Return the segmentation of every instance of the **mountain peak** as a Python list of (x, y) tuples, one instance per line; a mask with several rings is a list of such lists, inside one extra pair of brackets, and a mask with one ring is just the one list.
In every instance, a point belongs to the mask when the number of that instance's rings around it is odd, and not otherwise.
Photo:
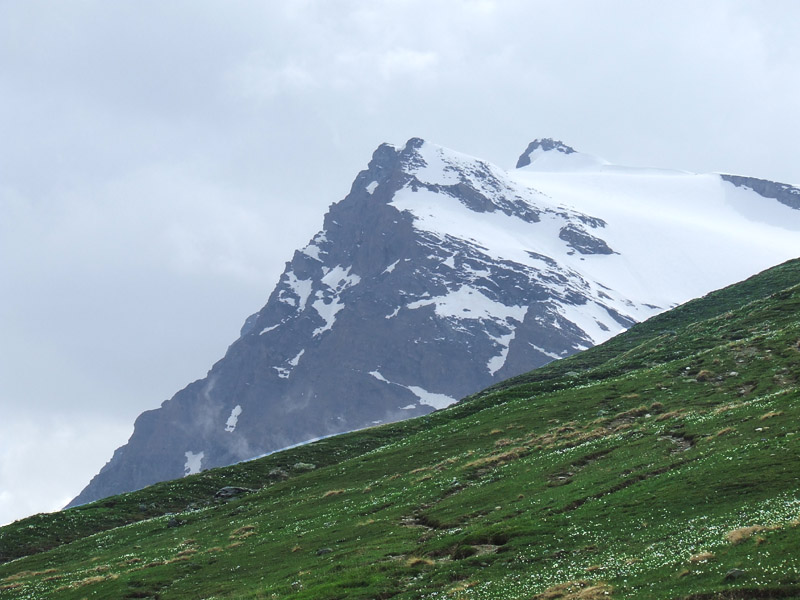
[(572, 154), (577, 152), (573, 148), (565, 144), (559, 140), (555, 140), (551, 138), (545, 138), (541, 139), (536, 139), (530, 143), (526, 149), (519, 158), (515, 168), (521, 168), (530, 164), (532, 161), (530, 156), (537, 150), (544, 152), (559, 152), (563, 154)]

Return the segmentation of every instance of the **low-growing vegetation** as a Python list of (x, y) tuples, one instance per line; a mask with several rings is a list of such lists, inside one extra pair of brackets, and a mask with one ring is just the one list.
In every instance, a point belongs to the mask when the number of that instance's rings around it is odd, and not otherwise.
[[(40, 515), (0, 528), (0, 599), (187, 598), (254, 600), (414, 599), (459, 600), (800, 598), (800, 390), (800, 262), (794, 261), (631, 328), (601, 346), (500, 384), (445, 410), (421, 418), (336, 437), (224, 469), (216, 469), (51, 515)], [(216, 496), (225, 487), (238, 490), (232, 495)]]

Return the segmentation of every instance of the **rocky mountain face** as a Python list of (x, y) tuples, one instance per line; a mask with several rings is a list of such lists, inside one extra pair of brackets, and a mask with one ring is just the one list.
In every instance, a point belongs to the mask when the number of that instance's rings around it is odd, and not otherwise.
[[(428, 413), (497, 382), (599, 343), (657, 312), (790, 258), (800, 246), (800, 209), (791, 203), (798, 189), (780, 184), (760, 188), (747, 178), (722, 180), (717, 174), (688, 182), (681, 173), (664, 182), (649, 171), (623, 172), (554, 140), (536, 140), (519, 159), (519, 171), (507, 172), (491, 164), (414, 138), (402, 147), (384, 144), (375, 151), (367, 169), (358, 174), (348, 196), (330, 208), (321, 231), (291, 259), (264, 308), (246, 320), (240, 336), (203, 379), (190, 384), (159, 408), (139, 415), (132, 435), (70, 506), (214, 467), (230, 464), (315, 438)], [(659, 212), (650, 208), (682, 192), (689, 186), (700, 203), (710, 194), (723, 208), (705, 207), (717, 219), (682, 230), (691, 208), (679, 203), (673, 208), (684, 221), (659, 225)], [(738, 218), (750, 223), (740, 205), (756, 199), (773, 204), (767, 217), (752, 229), (740, 231)], [(622, 208), (601, 200), (609, 192), (624, 200)], [(688, 242), (670, 249), (670, 236), (683, 236)], [(575, 198), (587, 198), (594, 211), (586, 213)], [(654, 196), (647, 191), (653, 186), (662, 192)], [(733, 224), (721, 231), (720, 222)]]
[(530, 165), (535, 158), (537, 154), (541, 154), (545, 152), (559, 152), (567, 155), (577, 153), (574, 149), (559, 141), (554, 140), (547, 138), (541, 140), (537, 139), (530, 143), (524, 152), (520, 156), (516, 164), (517, 169)]
[(746, 177), (724, 174), (719, 175), (723, 180), (731, 183), (738, 187), (754, 191), (761, 196), (768, 199), (775, 199), (787, 206), (794, 209), (800, 209), (800, 189), (793, 186), (750, 177)]

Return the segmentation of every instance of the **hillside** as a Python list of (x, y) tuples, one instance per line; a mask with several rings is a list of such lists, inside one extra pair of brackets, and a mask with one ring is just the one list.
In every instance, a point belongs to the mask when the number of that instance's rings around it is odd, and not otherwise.
[[(31, 517), (0, 530), (0, 598), (296, 598), (300, 599), (437, 598), (504, 599), (605, 598), (800, 598), (800, 442), (796, 436), (800, 405), (800, 261), (792, 261), (651, 319), (601, 345), (500, 384), (444, 410), (412, 420), (335, 437), (231, 467), (216, 469), (54, 514)], [(225, 498), (214, 495), (226, 485), (253, 489)]]

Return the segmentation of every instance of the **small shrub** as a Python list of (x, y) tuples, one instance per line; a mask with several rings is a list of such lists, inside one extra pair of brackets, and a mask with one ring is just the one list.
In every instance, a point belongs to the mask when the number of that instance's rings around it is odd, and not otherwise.
[(743, 403), (730, 403), (718, 407), (713, 410), (713, 414), (717, 415), (743, 406)]
[(110, 567), (107, 565), (100, 565), (98, 566), (93, 568), (87, 571), (87, 572), (92, 573), (101, 573), (106, 572), (110, 570)]
[(533, 596), (532, 600), (607, 600), (611, 593), (612, 589), (608, 584), (601, 582), (594, 583), (582, 581), (570, 581), (553, 586), (541, 593)]
[(694, 563), (706, 562), (715, 558), (715, 555), (711, 552), (704, 552), (691, 556), (689, 560)]
[(658, 421), (665, 421), (663, 420), (682, 418), (684, 414), (680, 411), (676, 410), (677, 411), (672, 411), (661, 414), (654, 420)]
[(255, 525), (245, 525), (233, 531), (230, 535), (231, 538), (236, 537), (255, 530)]
[(760, 419), (762, 421), (771, 418), (783, 415), (783, 411), (771, 411), (761, 416)]
[(108, 575), (100, 575), (88, 577), (79, 581), (75, 582), (69, 587), (76, 588), (82, 587), (93, 584), (108, 580), (112, 580), (116, 579), (120, 576), (116, 574), (112, 574)]
[(2, 579), (2, 581), (13, 581), (19, 579), (25, 578), (30, 576), (34, 573), (30, 571), (23, 571), (16, 573)]
[(157, 560), (151, 562), (144, 565), (143, 568), (153, 568), (151, 567), (161, 566), (165, 564), (165, 562), (161, 560)]
[(527, 447), (519, 446), (502, 453), (490, 455), (479, 459), (474, 460), (464, 465), (464, 468), (470, 468), (486, 466), (496, 466), (519, 458), (528, 454), (529, 450)]
[[(468, 582), (463, 582), (456, 585), (447, 590), (447, 595), (454, 595), (459, 593), (464, 592), (473, 587), (479, 584), (477, 581), (466, 581)], [(458, 597), (461, 598), (461, 596)]]
[(613, 420), (627, 419), (631, 419), (642, 416), (648, 413), (648, 408), (643, 405), (638, 406), (638, 407), (625, 411), (619, 413), (613, 416)]
[(744, 542), (756, 533), (764, 530), (765, 527), (758, 525), (735, 529), (726, 534), (726, 540), (730, 543), (734, 545)]
[(696, 377), (696, 381), (701, 382), (705, 382), (710, 380), (714, 375), (711, 371), (703, 369), (703, 370), (699, 371)]
[(345, 489), (336, 489), (332, 490), (329, 490), (324, 493), (322, 497), (325, 498), (338, 495), (345, 493)]

